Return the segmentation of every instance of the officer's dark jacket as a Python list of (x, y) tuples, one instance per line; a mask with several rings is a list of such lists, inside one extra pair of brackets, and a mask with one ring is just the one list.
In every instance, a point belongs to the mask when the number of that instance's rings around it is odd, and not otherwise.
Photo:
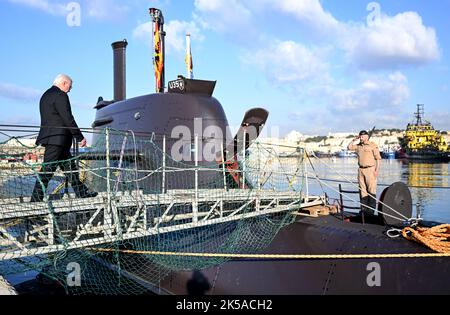
[(71, 111), (71, 107), (68, 95), (56, 86), (53, 86), (45, 92), (41, 98), (40, 103), (40, 108), (41, 126), (39, 134), (35, 144), (44, 146), (48, 144), (63, 146), (70, 146), (74, 137), (79, 143), (84, 138), (76, 123)]

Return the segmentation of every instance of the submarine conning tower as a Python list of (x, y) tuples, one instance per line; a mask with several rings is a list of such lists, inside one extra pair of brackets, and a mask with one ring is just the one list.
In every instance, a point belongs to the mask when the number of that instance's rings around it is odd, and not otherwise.
[[(176, 151), (184, 156), (193, 154), (194, 138), (198, 139), (197, 145), (203, 147), (215, 140), (218, 146), (227, 144), (227, 139), (232, 139), (229, 134), (228, 121), (222, 106), (218, 100), (213, 97), (216, 81), (189, 79), (180, 74), (174, 81), (169, 81), (166, 88), (164, 79), (165, 65), (164, 40), (164, 17), (158, 9), (150, 8), (150, 13), (152, 24), (154, 53), (153, 62), (156, 86), (154, 93), (135, 97), (127, 98), (126, 79), (126, 51), (128, 44), (126, 39), (112, 43), (114, 75), (114, 99), (106, 102), (101, 96), (95, 107), (96, 111), (95, 120), (91, 126), (98, 131), (105, 128), (126, 132), (132, 131), (137, 135), (154, 138), (157, 145), (162, 149), (164, 140), (164, 148), (168, 154)], [(94, 145), (99, 136), (94, 132), (93, 143)], [(199, 161), (201, 165), (207, 165), (212, 161)], [(184, 142), (182, 148), (179, 148), (181, 138)], [(178, 145), (174, 151), (173, 145)], [(195, 158), (190, 158), (191, 163)]]
[[(154, 133), (170, 136), (173, 128), (181, 124), (190, 128), (195, 118), (202, 119), (204, 129), (213, 124), (222, 129), (224, 137), (228, 123), (221, 104), (212, 96), (216, 85), (216, 81), (212, 81), (188, 79), (180, 75), (174, 80), (169, 82), (166, 89), (165, 84), (165, 44), (164, 17), (161, 11), (155, 8), (150, 8), (149, 13), (152, 21), (153, 61), (155, 76), (155, 93), (127, 99), (126, 86), (126, 51), (128, 44), (126, 39), (112, 43), (113, 52), (114, 84), (114, 97), (112, 101), (106, 101), (100, 96), (95, 107), (97, 111), (95, 120), (91, 127), (101, 129), (108, 127), (119, 130), (130, 130), (147, 134)], [(203, 132), (197, 128), (192, 130), (192, 135)]]

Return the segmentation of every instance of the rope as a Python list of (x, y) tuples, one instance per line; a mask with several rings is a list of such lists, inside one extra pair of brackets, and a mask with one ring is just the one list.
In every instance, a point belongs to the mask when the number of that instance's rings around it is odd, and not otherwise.
[(404, 228), (402, 232), (403, 237), (409, 240), (411, 240), (424, 245), (439, 253), (450, 255), (450, 224), (444, 224), (430, 228), (425, 228), (419, 227), (416, 229), (409, 227)]
[[(358, 188), (358, 191), (362, 191), (362, 190), (359, 186), (355, 184), (350, 180), (346, 177), (337, 171), (333, 170), (330, 166), (323, 162), (313, 153), (312, 152), (312, 156), (318, 160), (319, 162), (323, 164), (328, 168), (335, 172), (336, 174), (344, 179), (353, 186)], [(401, 213), (391, 207), (380, 200), (374, 197), (369, 194), (370, 197), (375, 200), (379, 202), (378, 203), (383, 205), (387, 208), (391, 210), (401, 217), (402, 217), (406, 220), (409, 220), (409, 218), (408, 218)], [(319, 180), (317, 174), (315, 175), (316, 179)]]
[(199, 253), (177, 252), (146, 251), (128, 250), (120, 250), (104, 248), (88, 248), (88, 250), (99, 252), (114, 252), (119, 251), (120, 253), (127, 254), (157, 255), (164, 256), (194, 257), (213, 258), (228, 258), (241, 259), (278, 260), (294, 260), (317, 259), (379, 259), (412, 258), (425, 258), (446, 257), (450, 257), (450, 253), (416, 253), (394, 254), (313, 254), (243, 254), (219, 253)]
[[(304, 153), (310, 164), (313, 171), (315, 175), (316, 179), (318, 179), (318, 176), (314, 166), (312, 162), (312, 161), (309, 156), (306, 152), (306, 150)], [(321, 181), (319, 179), (318, 182), (321, 188), (324, 195), (327, 195)]]
[[(407, 218), (406, 216), (402, 215), (403, 218), (392, 215), (379, 210), (372, 207), (366, 205), (366, 208), (370, 209), (374, 211), (377, 211), (385, 216), (392, 218), (401, 222), (409, 221), (414, 220), (411, 218)], [(362, 204), (358, 201), (350, 196), (344, 193), (341, 194), (350, 200), (358, 204)], [(324, 185), (335, 192), (340, 193), (338, 190), (324, 182), (323, 181), (323, 185)], [(317, 174), (313, 173), (315, 174), (313, 174), (316, 180), (320, 182), (322, 180), (318, 179)], [(398, 212), (394, 210), (394, 212), (398, 213)]]
[[(409, 188), (428, 189), (450, 189), (450, 186), (422, 186), (412, 185), (408, 185)], [(322, 181), (325, 181), (339, 183), (348, 183), (347, 181), (335, 179), (323, 178), (318, 178)], [(378, 183), (377, 182), (377, 186), (380, 187), (390, 187), (391, 185), (392, 184)], [(352, 181), (351, 184), (357, 185), (359, 183)], [(392, 173), (389, 174), (392, 175)]]
[(386, 235), (390, 238), (399, 238), (402, 234), (402, 230), (400, 229), (394, 228), (389, 229), (386, 233)]

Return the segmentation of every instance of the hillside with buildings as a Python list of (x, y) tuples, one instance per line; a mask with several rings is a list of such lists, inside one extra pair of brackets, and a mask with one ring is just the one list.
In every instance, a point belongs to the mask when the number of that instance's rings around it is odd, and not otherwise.
[[(297, 131), (292, 131), (285, 137), (280, 139), (276, 138), (265, 138), (260, 140), (262, 142), (284, 146), (297, 146), (304, 147), (309, 152), (315, 152), (320, 154), (335, 155), (341, 151), (346, 149), (348, 144), (358, 135), (354, 132), (342, 133), (330, 133), (326, 136), (314, 135), (305, 135)], [(370, 140), (379, 146), (380, 151), (398, 150), (400, 146), (399, 138), (404, 137), (404, 131), (397, 129), (384, 129), (382, 130), (375, 130)], [(443, 132), (445, 139), (449, 144), (450, 136), (447, 132)], [(287, 152), (291, 151), (288, 147), (283, 150)]]
[[(259, 141), (268, 144), (279, 145), (279, 152), (292, 153), (296, 151), (296, 147), (300, 147), (304, 148), (309, 152), (314, 152), (320, 155), (336, 155), (343, 150), (346, 150), (347, 146), (357, 135), (355, 132), (339, 133), (330, 133), (326, 136), (316, 135), (306, 135), (296, 131), (291, 131), (288, 135), (283, 138), (260, 138)], [(397, 129), (386, 129), (382, 130), (375, 130), (370, 140), (374, 142), (379, 146), (380, 151), (397, 151), (400, 147), (400, 138), (404, 137), (404, 131)], [(23, 149), (25, 147), (34, 148), (35, 139), (22, 139), (18, 140), (14, 138), (0, 145), (3, 152), (13, 153), (19, 148)], [(43, 148), (39, 147), (34, 150), (30, 150), (30, 154), (22, 157), (24, 161), (35, 162), (38, 160), (42, 160)], [(0, 157), (0, 164), (7, 164), (9, 161), (8, 156)], [(447, 131), (442, 132), (447, 143), (450, 143), (450, 136)]]

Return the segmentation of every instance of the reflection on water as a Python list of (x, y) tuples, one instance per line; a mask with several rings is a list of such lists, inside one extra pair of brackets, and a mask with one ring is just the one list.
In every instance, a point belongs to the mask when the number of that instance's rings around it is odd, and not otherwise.
[[(395, 182), (403, 182), (409, 186), (412, 194), (414, 208), (413, 212), (416, 216), (416, 211), (420, 211), (421, 216), (425, 219), (443, 222), (450, 222), (450, 172), (448, 163), (410, 162), (402, 160), (383, 160), (378, 182), (379, 186), (376, 194), (380, 196), (381, 192), (388, 186)], [(325, 190), (331, 198), (336, 198), (339, 183), (334, 181), (346, 180), (356, 182), (358, 168), (356, 159), (321, 159), (312, 161), (319, 178), (328, 179), (332, 181), (325, 181)], [(311, 191), (314, 193), (320, 193), (323, 189), (315, 182), (311, 182)], [(343, 186), (352, 190), (356, 190), (357, 186), (344, 182)], [(307, 172), (313, 173), (311, 166)]]
[(449, 199), (445, 198), (450, 191), (444, 188), (449, 186), (449, 167), (448, 163), (435, 163), (417, 161), (413, 162), (404, 162), (404, 168), (403, 179), (411, 188), (413, 195), (415, 195), (416, 207), (418, 211), (431, 215), (427, 209), (437, 208), (433, 211), (437, 214), (440, 213), (442, 217), (448, 217), (446, 222), (450, 222), (448, 219), (450, 215), (450, 208), (448, 204)]
[(448, 164), (439, 163), (411, 162), (404, 161), (400, 162), (405, 165), (403, 174), (409, 186), (418, 186), (426, 188), (441, 187), (448, 187), (448, 177), (449, 175)]

